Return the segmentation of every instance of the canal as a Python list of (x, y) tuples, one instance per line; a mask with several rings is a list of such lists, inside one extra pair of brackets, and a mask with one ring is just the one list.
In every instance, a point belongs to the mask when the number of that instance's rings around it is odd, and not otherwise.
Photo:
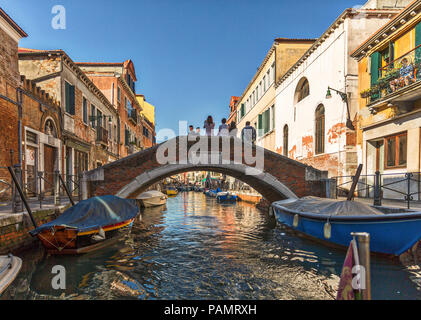
[[(245, 203), (229, 204), (218, 204), (215, 199), (209, 198), (201, 193), (185, 192), (168, 200), (166, 207), (146, 209), (141, 220), (136, 221), (131, 233), (125, 240), (105, 249), (81, 256), (47, 256), (40, 246), (22, 253), (23, 265), (20, 275), (0, 299), (55, 299), (59, 298), (74, 299), (332, 299), (332, 294), (327, 288), (329, 283), (337, 283), (345, 254), (345, 250), (328, 248), (298, 236), (292, 231), (273, 223), (268, 217), (253, 206)], [(419, 299), (421, 295), (409, 274), (398, 262), (389, 259), (372, 257), (372, 286), (374, 299)], [(51, 272), (54, 265), (63, 265), (66, 270), (66, 290), (54, 290), (50, 283), (54, 276)]]

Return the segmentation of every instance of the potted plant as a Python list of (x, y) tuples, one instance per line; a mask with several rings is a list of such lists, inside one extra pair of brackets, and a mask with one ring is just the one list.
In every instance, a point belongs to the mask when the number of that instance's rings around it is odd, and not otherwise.
[(367, 89), (363, 90), (360, 92), (361, 98), (367, 98), (369, 97), (371, 93), (371, 89)]

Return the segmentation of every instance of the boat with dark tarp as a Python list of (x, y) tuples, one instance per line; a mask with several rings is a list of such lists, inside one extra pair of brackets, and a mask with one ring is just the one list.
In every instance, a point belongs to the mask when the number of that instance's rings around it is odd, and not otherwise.
[(94, 197), (80, 202), (67, 210), (58, 218), (31, 231), (30, 234), (38, 237), (48, 252), (52, 254), (77, 254), (86, 253), (103, 247), (117, 240), (129, 232), (135, 219), (140, 212), (135, 199), (124, 199), (111, 195), (106, 196)]
[(421, 239), (421, 212), (389, 207), (371, 206), (357, 201), (343, 201), (332, 199), (325, 199), (314, 197), (306, 197), (299, 199), (290, 199), (274, 202), (271, 207), (272, 212), (276, 217), (277, 221), (309, 236), (343, 246), (348, 246), (352, 239), (351, 232), (366, 232), (370, 234), (370, 250), (373, 252), (389, 254), (398, 256), (410, 249)]

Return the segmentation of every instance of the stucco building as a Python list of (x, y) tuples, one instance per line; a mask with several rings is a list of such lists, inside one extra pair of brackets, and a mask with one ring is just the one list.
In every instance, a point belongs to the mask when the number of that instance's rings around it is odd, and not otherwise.
[(141, 94), (137, 94), (136, 97), (137, 100), (142, 109), (141, 114), (141, 118), (143, 129), (143, 145), (144, 149), (150, 148), (156, 144), (156, 140), (155, 139), (156, 135), (155, 126), (155, 106), (151, 104), (146, 100), (145, 96)]
[(315, 41), (312, 39), (298, 39), (276, 38), (266, 56), (252, 79), (249, 83), (236, 105), (237, 119), (237, 127), (240, 133), (248, 120), (251, 124), (258, 131), (257, 138), (257, 144), (270, 150), (275, 151), (275, 103), (275, 84), (288, 69), (311, 45)]
[[(389, 180), (393, 178), (393, 174), (409, 172), (420, 172), (421, 114), (421, 57), (421, 1), (417, 0), (411, 3), (395, 17), (369, 37), (352, 55), (358, 62), (359, 86), (359, 108), (357, 144), (362, 150), (362, 160), (365, 174), (372, 175), (377, 171), (388, 176)], [(386, 196), (400, 196), (385, 189)]]
[(331, 176), (353, 175), (357, 166), (362, 160), (362, 150), (356, 143), (356, 133), (355, 129), (357, 117), (359, 97), (358, 82), (358, 63), (349, 55), (360, 45), (361, 39), (365, 39), (399, 13), (402, 3), (410, 1), (378, 1), (368, 1), (361, 9), (346, 9), (314, 43), (276, 83), (276, 113), (275, 117), (276, 135), (276, 151), (281, 154), (315, 167), (321, 170), (327, 170)]

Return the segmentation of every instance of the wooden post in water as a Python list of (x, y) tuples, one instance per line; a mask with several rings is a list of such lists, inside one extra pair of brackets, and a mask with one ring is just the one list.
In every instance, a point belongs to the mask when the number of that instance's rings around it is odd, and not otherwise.
[(369, 247), (370, 239), (370, 234), (365, 232), (359, 233), (351, 233), (352, 236), (356, 236), (358, 241), (358, 252), (360, 265), (363, 267), (363, 272), (366, 274), (363, 274), (365, 282), (365, 286), (363, 290), (362, 289), (362, 294), (363, 300), (371, 300), (371, 282), (370, 259), (370, 245)]

